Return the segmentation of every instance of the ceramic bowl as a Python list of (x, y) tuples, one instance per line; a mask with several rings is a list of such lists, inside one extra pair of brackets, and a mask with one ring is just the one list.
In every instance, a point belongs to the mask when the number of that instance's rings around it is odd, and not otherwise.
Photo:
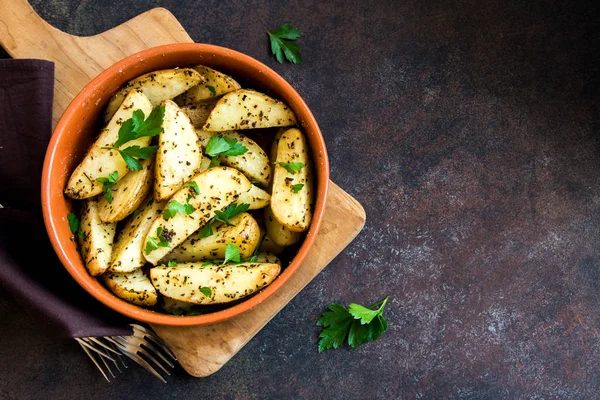
[[(213, 324), (241, 314), (253, 308), (277, 293), (296, 272), (313, 246), (323, 219), (329, 183), (329, 165), (325, 143), (317, 122), (308, 106), (295, 89), (275, 71), (253, 58), (239, 52), (218, 46), (195, 43), (185, 43), (160, 46), (148, 49), (124, 58), (95, 77), (72, 101), (58, 122), (48, 147), (45, 158), (42, 179), (42, 197), (44, 222), (51, 242), (61, 262), (75, 280), (96, 299), (112, 309), (134, 320), (161, 325), (186, 326)], [(287, 103), (295, 113), (311, 149), (315, 178), (314, 191), (316, 198), (312, 223), (302, 243), (294, 250), (289, 263), (272, 283), (252, 297), (223, 309), (199, 316), (177, 316), (159, 312), (131, 304), (115, 296), (97, 279), (89, 275), (79, 254), (66, 217), (73, 209), (73, 202), (63, 193), (66, 183), (71, 173), (79, 163), (98, 132), (103, 111), (112, 94), (127, 81), (150, 71), (168, 68), (192, 66), (202, 64), (232, 75), (244, 86), (260, 90)]]

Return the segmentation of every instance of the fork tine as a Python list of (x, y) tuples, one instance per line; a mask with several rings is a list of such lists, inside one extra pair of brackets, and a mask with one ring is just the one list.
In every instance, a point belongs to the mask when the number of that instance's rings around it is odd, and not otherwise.
[(87, 338), (76, 338), (78, 342), (82, 345), (95, 352), (102, 356), (114, 361), (114, 359), (106, 353), (95, 347), (91, 344), (88, 343)]
[(146, 337), (153, 341), (156, 345), (175, 361), (178, 360), (176, 356), (168, 346), (152, 331), (140, 325), (136, 324), (130, 324), (134, 329), (134, 336), (136, 336), (136, 332), (140, 332)]
[(146, 342), (140, 345), (140, 347), (142, 346), (146, 347), (155, 354), (159, 356), (169, 367), (174, 368), (174, 364), (163, 355), (162, 351), (158, 349), (155, 345), (148, 341), (146, 341)]
[(115, 350), (94, 337), (86, 337), (88, 338), (83, 338), (89, 340), (114, 353), (118, 355), (119, 353)]
[[(101, 360), (104, 364), (106, 368), (110, 374), (113, 378), (116, 378), (113, 372), (108, 364), (105, 359), (106, 358), (100, 357)], [(113, 362), (115, 362), (114, 359)]]
[(149, 363), (142, 358), (137, 355), (133, 353), (131, 353), (125, 349), (122, 349), (122, 350), (126, 356), (127, 356), (142, 366), (158, 378), (164, 383), (166, 383), (166, 381)]
[(93, 362), (97, 368), (102, 374), (109, 383), (110, 381), (108, 377), (93, 355), (90, 352), (82, 343), (82, 342), (79, 338), (75, 338), (80, 345), (84, 351)]
[(132, 340), (128, 340), (126, 337), (117, 337), (114, 339), (123, 346), (128, 346), (136, 350), (135, 351), (127, 350), (131, 353), (138, 355), (142, 355), (146, 357), (155, 364), (161, 369), (168, 375), (170, 375), (169, 371), (165, 369), (166, 368), (147, 351), (138, 344), (142, 340), (134, 337), (134, 339), (138, 339), (136, 341)]

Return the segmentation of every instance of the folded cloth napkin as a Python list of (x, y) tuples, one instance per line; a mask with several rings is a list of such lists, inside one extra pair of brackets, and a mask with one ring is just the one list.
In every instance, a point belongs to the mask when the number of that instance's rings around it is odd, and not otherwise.
[(54, 64), (50, 61), (30, 59), (1, 59), (0, 64), (0, 189), (0, 261), (0, 290), (9, 294), (27, 310), (39, 313), (39, 320), (50, 334), (66, 338), (130, 335), (132, 330), (127, 319), (100, 303), (80, 287), (61, 264), (51, 245), (44, 226), (41, 210), (41, 174), (46, 148), (52, 132), (52, 107), (54, 83)]

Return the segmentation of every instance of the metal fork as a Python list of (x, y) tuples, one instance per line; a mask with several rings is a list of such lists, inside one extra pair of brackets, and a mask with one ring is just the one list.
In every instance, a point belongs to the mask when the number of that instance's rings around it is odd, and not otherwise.
[(174, 354), (154, 332), (138, 324), (129, 324), (133, 329), (133, 336), (117, 336), (95, 337), (76, 338), (78, 343), (100, 371), (106, 380), (110, 382), (109, 376), (116, 377), (110, 366), (114, 366), (118, 372), (122, 372), (121, 367), (128, 368), (123, 357), (127, 357), (140, 365), (150, 372), (164, 383), (167, 382), (157, 369), (170, 376), (169, 368), (175, 368), (174, 362), (177, 360)]

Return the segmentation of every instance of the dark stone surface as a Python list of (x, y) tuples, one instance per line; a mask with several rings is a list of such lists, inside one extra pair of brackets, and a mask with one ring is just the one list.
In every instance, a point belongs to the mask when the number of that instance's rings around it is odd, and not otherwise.
[[(332, 180), (358, 199), (367, 211), (366, 229), (308, 286), (218, 373), (206, 379), (193, 379), (179, 368), (165, 386), (135, 365), (108, 385), (74, 342), (54, 343), (30, 315), (23, 314), (5, 297), (0, 303), (0, 356), (3, 365), (0, 399), (162, 398), (272, 399), (413, 399), (585, 399), (600, 398), (600, 256), (599, 19), (597, 2), (531, 1), (250, 1), (246, 2), (196, 1), (102, 1), (34, 0), (34, 8), (53, 25), (72, 34), (91, 35), (106, 30), (156, 5), (170, 9), (196, 41), (221, 45), (248, 53), (279, 71), (305, 98), (322, 127), (331, 156)], [(352, 350), (343, 349), (318, 354), (316, 318), (331, 302), (373, 303), (390, 294), (386, 315), (391, 327), (379, 340)], [(304, 57), (303, 65), (279, 65), (270, 55), (265, 32), (288, 21), (306, 33), (299, 41)]]

